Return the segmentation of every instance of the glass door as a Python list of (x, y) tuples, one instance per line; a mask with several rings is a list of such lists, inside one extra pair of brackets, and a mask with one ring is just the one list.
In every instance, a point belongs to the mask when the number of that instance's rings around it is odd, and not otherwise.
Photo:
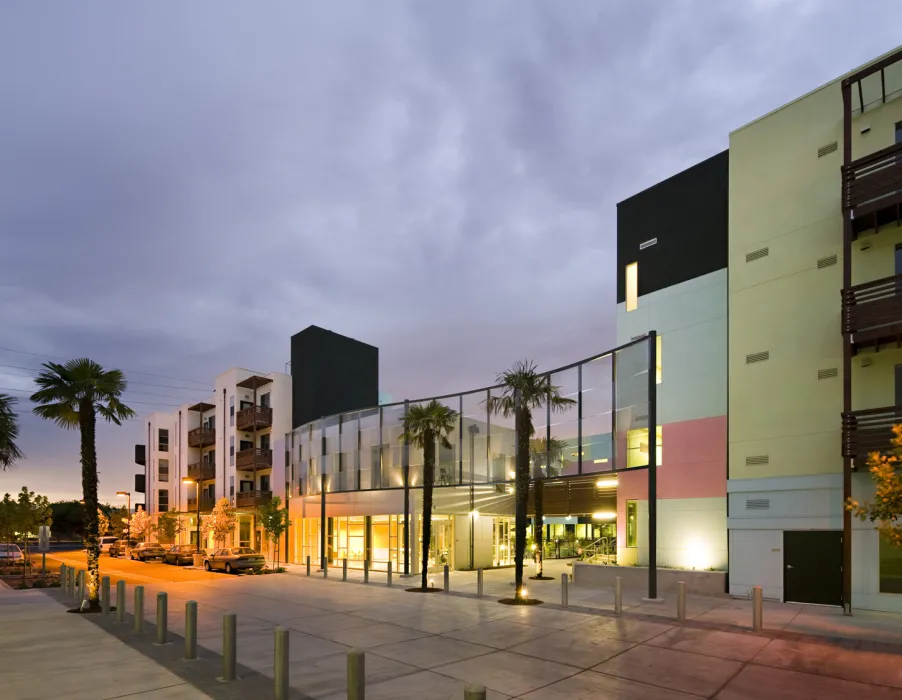
[(514, 564), (514, 529), (512, 519), (504, 517), (494, 517), (493, 558), (494, 566), (508, 566)]

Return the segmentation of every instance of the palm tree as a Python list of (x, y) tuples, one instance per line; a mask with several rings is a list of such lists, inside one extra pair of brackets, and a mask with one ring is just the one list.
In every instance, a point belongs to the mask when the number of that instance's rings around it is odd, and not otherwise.
[(99, 565), (96, 433), (96, 419), (98, 414), (107, 421), (121, 426), (121, 421), (135, 416), (134, 411), (119, 400), (128, 385), (121, 370), (104, 370), (102, 366), (88, 358), (78, 358), (63, 364), (48, 362), (34, 381), (40, 389), (31, 396), (31, 401), (38, 404), (33, 410), (35, 414), (66, 429), (79, 429), (81, 438), (81, 458), (84, 511), (84, 534), (87, 550), (87, 600), (82, 602), (82, 609), (90, 611), (99, 610)]
[(449, 449), (453, 448), (447, 437), (456, 426), (457, 412), (433, 399), (427, 405), (416, 404), (409, 407), (404, 418), (401, 439), (423, 450), (424, 465), (423, 478), (422, 555), (421, 590), (427, 590), (428, 564), (431, 539), (431, 520), (435, 471), (436, 440), (445, 448)]
[(15, 462), (24, 457), (23, 453), (19, 450), (15, 442), (19, 435), (19, 429), (17, 415), (13, 409), (17, 399), (5, 394), (0, 394), (0, 471), (5, 471), (15, 466)]
[(488, 412), (515, 418), (516, 448), (515, 488), (516, 494), (515, 521), (515, 580), (516, 600), (521, 601), (527, 599), (523, 594), (523, 564), (526, 542), (527, 503), (530, 478), (530, 439), (533, 435), (532, 410), (549, 405), (552, 412), (562, 412), (576, 403), (573, 399), (561, 397), (559, 387), (552, 385), (550, 375), (539, 375), (533, 362), (526, 360), (518, 362), (510, 369), (499, 375), (497, 380), (502, 386), (501, 395), (491, 395), (487, 400)]
[(558, 468), (564, 451), (567, 447), (566, 441), (553, 437), (549, 439), (545, 438), (535, 439), (530, 442), (531, 451), (534, 467), (534, 501), (535, 523), (535, 539), (537, 554), (537, 572), (536, 579), (545, 579), (543, 572), (544, 550), (544, 519), (543, 496), (545, 479), (558, 476), (560, 471)]

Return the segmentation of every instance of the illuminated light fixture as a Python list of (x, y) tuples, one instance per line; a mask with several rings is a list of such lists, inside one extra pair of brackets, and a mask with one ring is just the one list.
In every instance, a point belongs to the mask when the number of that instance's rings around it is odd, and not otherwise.
[(430, 588), (434, 588), (434, 579), (430, 579), (429, 582), (429, 586)]
[(598, 512), (594, 512), (592, 516), (593, 520), (614, 520), (617, 516), (616, 512), (612, 511), (602, 511)]
[(537, 545), (533, 543), (531, 548), (534, 552), (537, 548)]
[(475, 509), (469, 512), (470, 517), (474, 519), (478, 519), (479, 515), (479, 511)]
[(516, 474), (514, 470), (510, 470), (509, 473), (509, 478), (512, 479), (516, 478)]
[(599, 458), (601, 459), (597, 459), (593, 460), (593, 463), (598, 464), (604, 463), (608, 463), (608, 458)]
[(181, 479), (181, 483), (186, 484), (192, 484), (196, 483), (195, 480), (189, 477), (184, 477)]
[(520, 597), (523, 601), (527, 599), (527, 589), (524, 587), (520, 589)]
[(618, 486), (618, 477), (613, 477), (611, 478), (602, 478), (597, 480), (595, 485), (599, 488), (609, 488)]
[(572, 516), (570, 515), (566, 515), (568, 516), (565, 516), (566, 521), (567, 520), (571, 520)]

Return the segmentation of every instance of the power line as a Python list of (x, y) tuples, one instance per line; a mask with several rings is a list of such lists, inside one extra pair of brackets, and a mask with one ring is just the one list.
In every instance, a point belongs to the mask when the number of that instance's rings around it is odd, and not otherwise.
[[(157, 402), (127, 399), (127, 403), (146, 404), (156, 406), (161, 406), (178, 407), (183, 404), (173, 404)], [(4, 388), (0, 388), (0, 391), (8, 391), (19, 392), (29, 394), (34, 393), (26, 389)]]
[[(144, 372), (122, 368), (122, 372), (127, 372), (131, 374), (137, 374), (185, 382), (203, 384), (208, 385), (208, 383), (197, 380), (186, 379), (165, 375)], [(36, 353), (8, 348), (0, 347), (0, 351), (3, 351), (39, 357), (44, 357), (52, 359), (66, 359), (64, 358), (40, 353)]]
[[(174, 399), (185, 402), (185, 397), (166, 394), (161, 394), (150, 392), (145, 392), (135, 391), (129, 388), (125, 390), (129, 395), (150, 396), (161, 398), (167, 398)], [(28, 375), (8, 373), (6, 372), (0, 372), (0, 374), (15, 377), (26, 378), (33, 381), (34, 377)]]
[[(171, 385), (167, 385), (127, 380), (129, 384), (134, 384), (138, 385), (172, 389), (185, 391), (211, 393), (213, 390), (212, 388), (204, 389), (192, 387), (182, 387)], [(42, 369), (10, 365), (0, 364), (0, 367), (3, 367), (39, 373), (45, 370)], [(34, 377), (27, 376), (5, 372), (0, 373), (11, 376), (16, 376), (33, 379)]]

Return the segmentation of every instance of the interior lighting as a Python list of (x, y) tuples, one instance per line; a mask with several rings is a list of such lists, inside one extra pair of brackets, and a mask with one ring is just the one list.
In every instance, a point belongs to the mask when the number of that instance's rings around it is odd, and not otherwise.
[(601, 478), (596, 481), (596, 487), (601, 488), (612, 488), (618, 486), (618, 477), (610, 477), (608, 478)]
[(593, 520), (601, 520), (606, 521), (615, 520), (617, 515), (615, 511), (599, 511), (592, 514)]

